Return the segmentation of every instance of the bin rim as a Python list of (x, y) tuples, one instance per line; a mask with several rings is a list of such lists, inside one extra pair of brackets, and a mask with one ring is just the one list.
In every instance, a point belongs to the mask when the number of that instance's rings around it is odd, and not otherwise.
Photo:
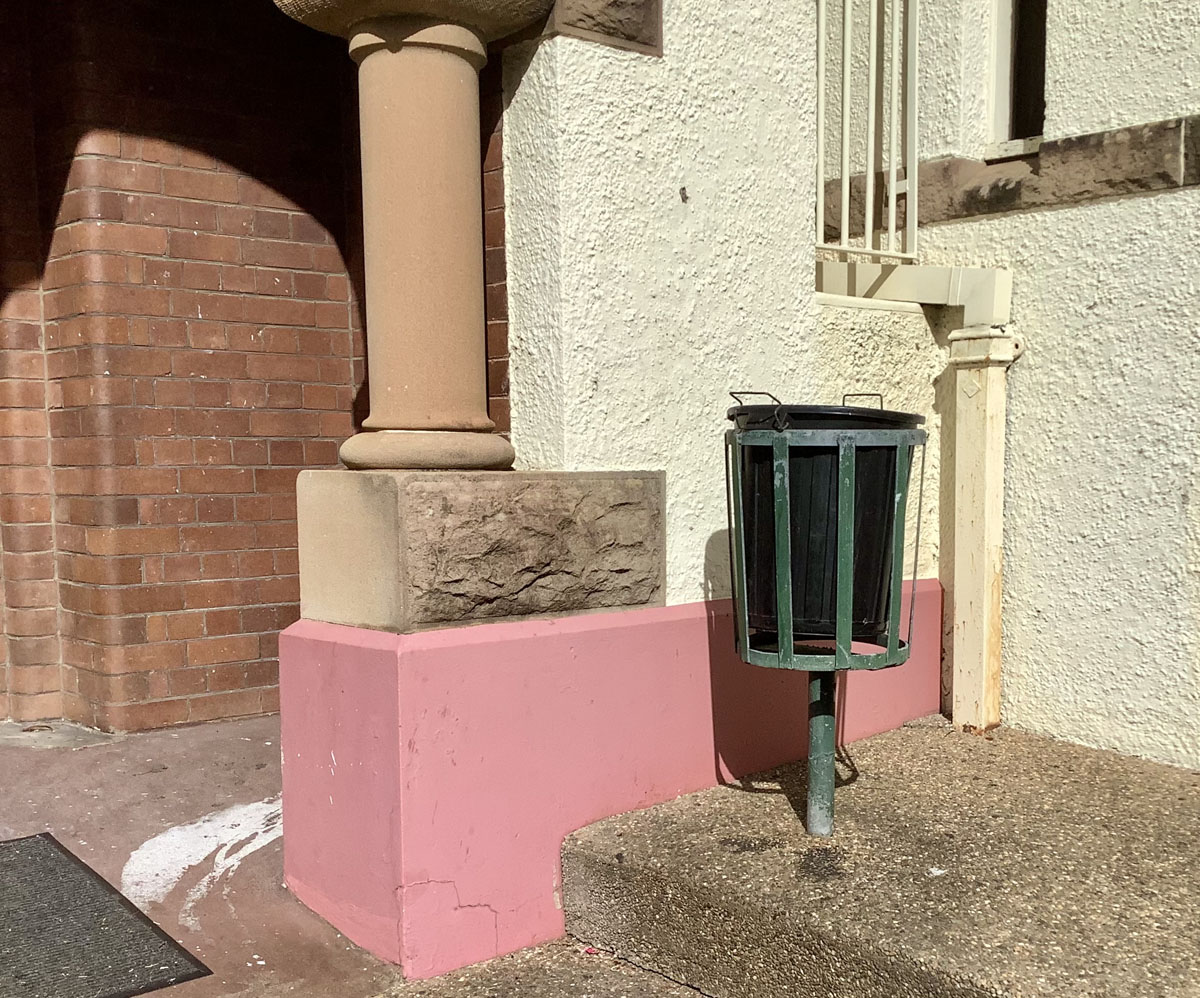
[(923, 425), (927, 420), (921, 414), (865, 407), (851, 406), (785, 404), (756, 404), (732, 406), (727, 410), (726, 418), (734, 422), (738, 429), (763, 428), (782, 430), (797, 428), (821, 429), (823, 423), (840, 421), (855, 424), (862, 424), (861, 429), (912, 428)]

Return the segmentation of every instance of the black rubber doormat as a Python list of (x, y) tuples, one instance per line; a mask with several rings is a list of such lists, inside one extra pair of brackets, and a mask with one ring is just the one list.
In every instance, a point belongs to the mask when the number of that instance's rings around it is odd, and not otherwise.
[(208, 969), (160, 929), (121, 894), (47, 833), (0, 842), (0, 998), (127, 998), (210, 974)]

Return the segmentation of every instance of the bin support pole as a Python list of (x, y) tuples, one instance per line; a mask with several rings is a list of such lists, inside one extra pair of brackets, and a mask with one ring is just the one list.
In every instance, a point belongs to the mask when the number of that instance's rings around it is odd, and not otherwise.
[(836, 730), (835, 709), (836, 673), (832, 671), (815, 671), (809, 673), (809, 735), (807, 811), (807, 830), (810, 835), (829, 838), (833, 832), (835, 773), (835, 736)]

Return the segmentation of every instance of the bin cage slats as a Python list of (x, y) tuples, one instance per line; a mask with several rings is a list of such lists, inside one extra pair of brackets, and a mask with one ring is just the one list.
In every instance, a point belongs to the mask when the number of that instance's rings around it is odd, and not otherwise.
[[(926, 432), (920, 429), (877, 430), (729, 429), (725, 435), (736, 640), (741, 659), (759, 666), (819, 672), (850, 669), (879, 669), (901, 664), (909, 658), (913, 627), (912, 598), (906, 634), (901, 636), (901, 621), (905, 526), (915, 450), (921, 449), (920, 479), (922, 489)], [(812, 527), (806, 537), (796, 537), (796, 519), (811, 526), (815, 499), (823, 494), (820, 476), (796, 461), (823, 451), (830, 459), (837, 481), (828, 483), (836, 494), (836, 551), (828, 552), (819, 531)], [(876, 479), (885, 473), (891, 482), (891, 505), (884, 523), (886, 530), (865, 530), (857, 517), (868, 512), (858, 508), (856, 487), (862, 487), (864, 465)], [(832, 555), (836, 570), (833, 593), (809, 591), (814, 572), (805, 572), (799, 581), (792, 540), (806, 545), (796, 553), (809, 556), (815, 547), (826, 564)], [(868, 578), (856, 595), (855, 555), (858, 533), (875, 542), (863, 555), (884, 560), (887, 573), (885, 589), (873, 594)], [(765, 453), (770, 453), (770, 511), (746, 508), (748, 466), (753, 462), (759, 471), (765, 471)], [(746, 532), (752, 527), (759, 547), (765, 546), (760, 533), (768, 524), (773, 534), (773, 566), (755, 565), (752, 595)], [(835, 609), (832, 634), (804, 633), (813, 623), (813, 613), (796, 615), (798, 584), (802, 610), (824, 607), (832, 594)], [(865, 593), (872, 608), (886, 602), (886, 624), (865, 637), (863, 630), (871, 627), (862, 606), (856, 619), (856, 597), (861, 604)], [(774, 628), (752, 620), (752, 596), (760, 606), (765, 602), (774, 615)], [(913, 579), (915, 583), (920, 532), (920, 492), (914, 536)], [(764, 599), (764, 588), (773, 583), (774, 601)], [(765, 483), (759, 479), (749, 481), (752, 489)], [(854, 650), (866, 644), (875, 651)], [(826, 571), (818, 590), (829, 581)]]

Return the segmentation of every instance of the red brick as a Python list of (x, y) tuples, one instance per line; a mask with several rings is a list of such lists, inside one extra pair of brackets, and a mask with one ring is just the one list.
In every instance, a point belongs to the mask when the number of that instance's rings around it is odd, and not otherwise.
[(99, 527), (87, 529), (87, 553), (94, 555), (109, 555), (159, 553), (179, 550), (179, 531), (174, 527), (147, 527)]
[(66, 179), (67, 188), (96, 187), (112, 190), (153, 193), (162, 191), (162, 169), (152, 164), (120, 161), (109, 159), (75, 159)]
[(253, 221), (251, 229), (253, 234), (260, 238), (285, 240), (289, 238), (291, 230), (290, 215), (284, 212), (259, 210), (254, 212)]
[(141, 142), (140, 158), (147, 162), (174, 165), (179, 163), (181, 159), (181, 151), (179, 147), (169, 142), (149, 137), (144, 137)]
[[(344, 153), (334, 142), (296, 156), (289, 134), (337, 134), (353, 82), (335, 45), (314, 57), (305, 41), (304, 62), (319, 84), (281, 120), (276, 109), (292, 96), (278, 66), (300, 58), (276, 32), (258, 41), (248, 21), (248, 44), (272, 58), (238, 67), (237, 87), (225, 83), (222, 42), (199, 28), (173, 48), (168, 23), (155, 27), (154, 46), (184, 55), (178, 72), (190, 74), (195, 52), (224, 82), (198, 105), (158, 71), (129, 60), (98, 76), (90, 48), (127, 35), (126, 12), (97, 14), (82, 5), (57, 54), (64, 66), (84, 65), (79, 81), (94, 89), (47, 91), (46, 107), (81, 120), (120, 121), (132, 100), (143, 100), (144, 134), (91, 128), (79, 142), (79, 126), (51, 119), (39, 141), (48, 163), (61, 162), (66, 179), (49, 232), (39, 231), (32, 170), (20, 184), (0, 184), (0, 230), (3, 234), (0, 376), (0, 523), (9, 637), (0, 641), (0, 711), (63, 713), (82, 722), (130, 730), (277, 709), (277, 634), (298, 616), (294, 488), (299, 467), (333, 465), (363, 381), (363, 316), (335, 234), (356, 232), (357, 221), (337, 217), (359, 194), (336, 189)], [(244, 178), (216, 154), (249, 134), (261, 139), (254, 162), (237, 163), (262, 175)], [(503, 179), (496, 173), (483, 180), (490, 207)], [(182, 121), (189, 146), (154, 135), (177, 133)], [(14, 668), (27, 669), (11, 691), (8, 682)], [(29, 130), (16, 143), (32, 146)], [(493, 265), (488, 284), (501, 284)], [(355, 180), (353, 155), (345, 170)]]
[(163, 192), (168, 195), (211, 202), (235, 203), (238, 199), (238, 178), (234, 175), (208, 171), (198, 171), (187, 169), (163, 169), (162, 174)]
[(187, 493), (236, 493), (253, 491), (254, 473), (251, 469), (231, 469), (199, 468), (180, 470), (180, 489)]
[(484, 212), (484, 248), (497, 248), (505, 245), (505, 216), (504, 209), (495, 209)]
[(205, 692), (207, 688), (207, 670), (203, 668), (173, 670), (167, 674), (170, 693), (175, 696), (188, 696)]
[(204, 634), (210, 636), (237, 634), (241, 633), (244, 629), (242, 625), (242, 611), (234, 609), (208, 611), (204, 613)]
[(134, 704), (104, 706), (97, 710), (97, 720), (102, 729), (119, 732), (131, 732), (171, 726), (189, 720), (189, 700), (180, 698)]
[(202, 612), (189, 612), (187, 613), (172, 614), (167, 617), (167, 629), (168, 637), (174, 641), (197, 637), (205, 634), (204, 621), (206, 615)]
[(483, 174), (483, 206), (485, 211), (504, 207), (504, 184), (502, 171), (490, 171)]
[(29, 721), (58, 718), (62, 713), (62, 695), (58, 692), (50, 692), (41, 694), (25, 696), (14, 694), (8, 694), (8, 714), (14, 721)]
[(138, 500), (131, 497), (116, 497), (116, 495), (105, 495), (99, 498), (63, 498), (56, 501), (55, 508), (59, 512), (55, 514), (62, 521), (81, 524), (85, 527), (115, 527), (119, 525), (138, 522)]
[[(240, 553), (237, 557), (237, 571), (240, 576), (246, 578), (268, 576), (278, 571), (277, 564), (277, 556), (284, 552), (273, 552), (269, 550), (250, 550)], [(290, 567), (287, 571), (298, 572), (298, 567)]]
[(221, 286), (221, 267), (217, 265), (192, 261), (187, 261), (180, 264), (172, 263), (172, 266), (181, 267), (182, 275), (180, 285), (185, 288), (204, 290), (219, 290)]
[(261, 713), (263, 704), (263, 692), (258, 690), (241, 691), (200, 696), (188, 700), (190, 721), (201, 721), (243, 716)]
[(186, 658), (189, 666), (242, 661), (258, 657), (258, 638), (253, 635), (234, 635), (212, 638), (191, 640), (186, 643)]
[(222, 235), (175, 230), (170, 233), (169, 245), (170, 255), (178, 259), (218, 261), (228, 263), (238, 261), (240, 257), (240, 241), (234, 238)]
[[(207, 670), (207, 689), (212, 692), (246, 689), (247, 684), (245, 663), (218, 665)], [(253, 636), (248, 636), (254, 647), (253, 656), (257, 657), (258, 640)]]

